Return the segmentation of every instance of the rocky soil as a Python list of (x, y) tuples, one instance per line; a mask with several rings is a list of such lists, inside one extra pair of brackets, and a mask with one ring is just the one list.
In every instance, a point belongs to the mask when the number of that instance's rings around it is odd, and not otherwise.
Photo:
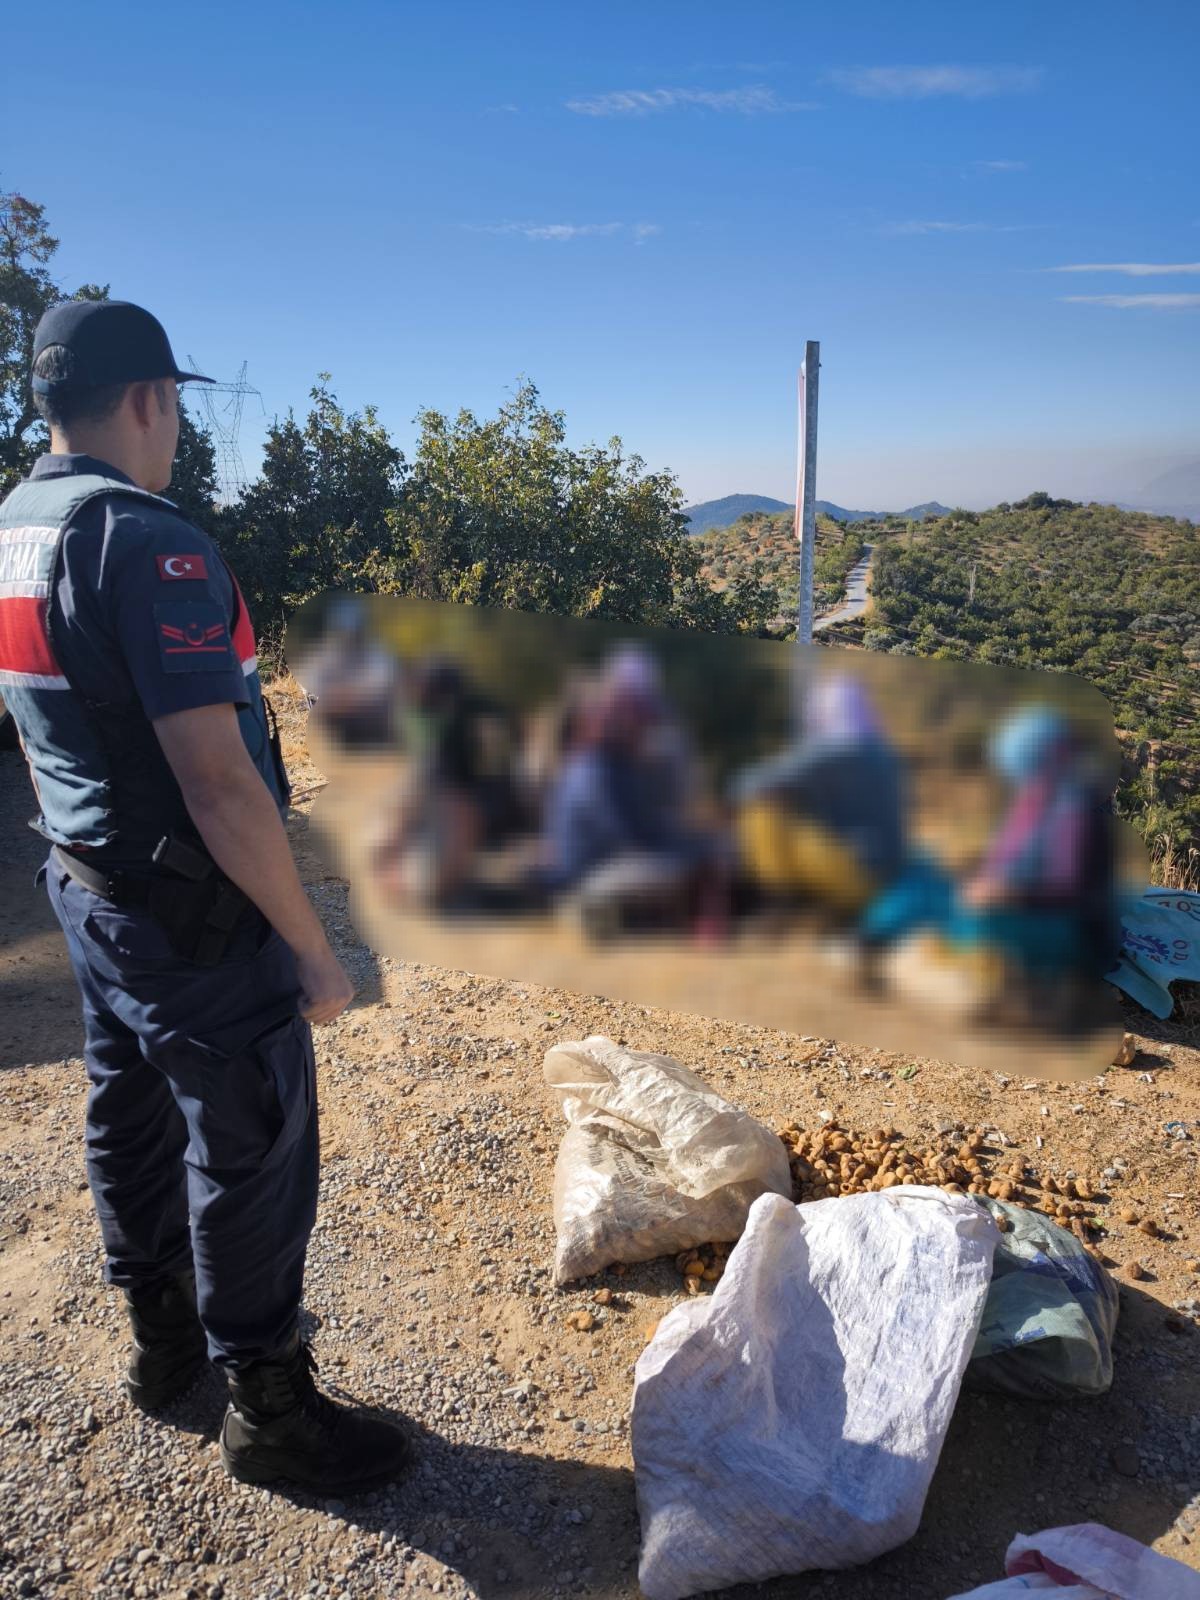
[[(270, 1600), (299, 1597), (636, 1595), (637, 1523), (627, 1425), (634, 1364), (651, 1326), (687, 1291), (674, 1262), (660, 1262), (562, 1291), (552, 1285), (551, 1185), (560, 1118), (540, 1076), (548, 1044), (596, 1032), (678, 1057), (769, 1125), (891, 1127), (931, 1144), (952, 1124), (1003, 1136), (1002, 1150), (1043, 1174), (1109, 1176), (1103, 1247), (1123, 1286), (1115, 1386), (1103, 1400), (1054, 1406), (962, 1397), (917, 1537), (865, 1571), (788, 1579), (755, 1593), (869, 1600), (938, 1600), (998, 1575), (1012, 1535), (1093, 1518), (1125, 1531), (1200, 1571), (1200, 1208), (1200, 1062), (1194, 1025), (1130, 1016), (1142, 1052), (1131, 1067), (1062, 1088), (1028, 1077), (1021, 1061), (999, 1076), (846, 1049), (836, 1044), (377, 959), (354, 936), (344, 884), (329, 875), (307, 840), (311, 793), (298, 799), (292, 832), (309, 888), (360, 991), (353, 1009), (316, 1033), (325, 1149), (321, 1210), (310, 1259), (306, 1313), (326, 1383), (412, 1419), (419, 1461), (407, 1482), (345, 1503), (232, 1485), (222, 1473), (214, 1443), (224, 1401), (213, 1376), (159, 1420), (132, 1412), (117, 1386), (125, 1338), (123, 1307), (100, 1280), (100, 1250), (84, 1180), (81, 1128), (86, 1090), (73, 988), (45, 900), (32, 886), (39, 841), (22, 826), (32, 801), (19, 756), (0, 754), (0, 1039), (0, 1596)], [(317, 784), (296, 714), (288, 719), (298, 790)], [(1122, 1209), (1157, 1225), (1153, 1237), (1119, 1218)], [(582, 1308), (592, 1313), (588, 1332), (567, 1321)]]

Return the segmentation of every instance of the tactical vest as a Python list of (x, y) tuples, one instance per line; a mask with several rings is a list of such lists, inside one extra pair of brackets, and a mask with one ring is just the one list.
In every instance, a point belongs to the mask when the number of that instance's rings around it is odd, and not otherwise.
[[(156, 843), (167, 833), (195, 834), (182, 794), (136, 694), (123, 704), (101, 703), (88, 695), (84, 684), (69, 680), (53, 643), (52, 606), (60, 552), (66, 529), (88, 501), (117, 495), (181, 515), (171, 501), (119, 480), (84, 474), (23, 481), (0, 505), (0, 690), (17, 726), (42, 811), (33, 826), (55, 843), (102, 853), (125, 862), (148, 861)], [(256, 667), (252, 626), (235, 579), (230, 575), (237, 613), (230, 634), (245, 675), (248, 706), (239, 709), (239, 720), (248, 751), (282, 810), (289, 798), (287, 780), (269, 729)]]

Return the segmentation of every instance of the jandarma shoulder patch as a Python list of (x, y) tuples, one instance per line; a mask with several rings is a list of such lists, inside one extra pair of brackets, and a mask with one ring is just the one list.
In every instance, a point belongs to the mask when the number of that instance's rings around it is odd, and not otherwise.
[(158, 602), (154, 607), (154, 619), (158, 646), (164, 670), (171, 672), (227, 670), (236, 664), (227, 619), (216, 601)]

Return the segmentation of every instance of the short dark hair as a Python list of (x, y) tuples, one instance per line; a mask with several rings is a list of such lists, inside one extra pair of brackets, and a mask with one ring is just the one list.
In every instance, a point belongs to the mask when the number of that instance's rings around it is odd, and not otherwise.
[(35, 392), (33, 397), (35, 408), (47, 425), (61, 432), (81, 423), (99, 423), (106, 420), (117, 410), (129, 386), (125, 383), (89, 387), (85, 386), (73, 387), (70, 382), (75, 370), (75, 356), (68, 347), (60, 344), (47, 346), (38, 356), (33, 368), (34, 376), (63, 385), (50, 395)]

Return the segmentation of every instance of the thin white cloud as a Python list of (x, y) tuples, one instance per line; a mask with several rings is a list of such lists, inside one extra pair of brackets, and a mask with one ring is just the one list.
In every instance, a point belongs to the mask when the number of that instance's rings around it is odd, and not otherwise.
[(646, 222), (631, 224), (621, 222), (587, 223), (504, 222), (493, 224), (463, 224), (469, 231), (498, 235), (520, 236), (533, 241), (563, 243), (590, 237), (610, 237), (627, 233), (639, 244), (661, 231), (660, 225)]
[(1173, 275), (1200, 275), (1200, 262), (1163, 264), (1126, 262), (1122, 263), (1086, 263), (1058, 266), (1047, 270), (1058, 273), (1111, 273), (1134, 277), (1143, 277)]
[(967, 67), (951, 65), (928, 66), (883, 66), (834, 69), (827, 76), (837, 87), (861, 97), (880, 99), (924, 99), (938, 97), (955, 97), (974, 100), (1009, 93), (1028, 93), (1039, 86), (1045, 75), (1042, 67)]
[(1108, 294), (1089, 296), (1062, 296), (1063, 303), (1099, 305), (1119, 309), (1179, 310), (1186, 309), (1200, 309), (1200, 293), (1150, 293), (1146, 294)]
[(1020, 160), (1002, 160), (994, 160), (978, 161), (973, 164), (977, 170), (999, 173), (1028, 171), (1028, 163)]
[(1018, 224), (1003, 225), (977, 221), (965, 222), (934, 220), (907, 220), (886, 225), (882, 231), (893, 236), (905, 236), (1023, 231), (1026, 225)]
[(756, 85), (722, 90), (683, 88), (662, 88), (650, 90), (622, 90), (575, 98), (566, 102), (567, 109), (577, 114), (595, 117), (639, 117), (692, 108), (749, 116), (817, 109), (813, 104), (786, 101), (771, 87)]

